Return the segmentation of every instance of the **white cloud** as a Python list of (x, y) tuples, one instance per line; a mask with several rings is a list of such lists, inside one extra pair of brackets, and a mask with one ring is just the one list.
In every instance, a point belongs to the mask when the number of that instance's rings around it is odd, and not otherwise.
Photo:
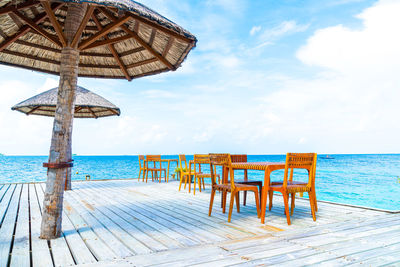
[(253, 36), (254, 35), (261, 30), (262, 27), (260, 26), (253, 26), (251, 30), (250, 31), (250, 35)]
[(259, 38), (264, 41), (263, 42), (276, 40), (276, 39), (281, 37), (287, 35), (299, 32), (303, 32), (307, 30), (309, 26), (308, 24), (306, 25), (300, 25), (295, 21), (291, 20), (289, 21), (284, 21), (278, 25), (272, 28), (264, 30), (261, 34), (260, 32), (260, 36)]
[(321, 66), (348, 75), (352, 75), (363, 76), (367, 79), (377, 76), (391, 78), (384, 82), (385, 84), (394, 78), (400, 67), (400, 35), (398, 34), (398, 25), (400, 25), (400, 16), (398, 16), (400, 9), (400, 1), (381, 1), (372, 7), (365, 10), (360, 14), (357, 17), (363, 20), (363, 29), (351, 29), (341, 25), (318, 30), (297, 53), (297, 57), (306, 64), (314, 66)]

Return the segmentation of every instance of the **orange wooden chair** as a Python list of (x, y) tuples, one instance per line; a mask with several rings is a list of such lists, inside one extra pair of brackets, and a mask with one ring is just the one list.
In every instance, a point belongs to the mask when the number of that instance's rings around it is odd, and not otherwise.
[[(139, 171), (138, 182), (140, 179), (142, 171), (143, 173), (143, 181), (145, 180), (146, 170), (147, 170), (145, 161), (145, 157), (142, 155), (140, 155), (138, 156), (139, 160), (139, 166), (140, 170)], [(143, 161), (143, 165), (142, 167), (142, 163)]]
[[(165, 168), (162, 168), (161, 155), (146, 155), (146, 182), (147, 184), (148, 177), (148, 173), (151, 172), (152, 174), (152, 180), (157, 179), (161, 182), (162, 174), (163, 171), (164, 173), (164, 177), (166, 182), (167, 181), (166, 170)], [(160, 174), (160, 176), (158, 176), (158, 171)], [(150, 165), (152, 164), (153, 166)]]
[[(228, 218), (228, 222), (232, 221), (231, 220), (232, 213), (235, 197), (236, 199), (236, 203), (237, 211), (240, 212), (240, 207), (238, 195), (240, 191), (252, 191), (255, 195), (255, 199), (258, 217), (260, 217), (259, 194), (257, 186), (242, 184), (236, 184), (234, 181), (234, 175), (233, 170), (231, 164), (231, 158), (230, 154), (209, 154), (210, 158), (210, 167), (212, 183), (212, 188), (210, 201), (209, 212), (209, 217), (211, 215), (215, 193), (217, 191), (222, 191), (223, 195), (229, 192), (231, 193), (229, 211)], [(217, 184), (216, 180), (216, 176), (214, 170), (214, 166), (221, 166), (227, 170), (223, 173), (227, 176), (222, 179), (225, 182), (229, 172), (230, 179), (230, 183), (224, 184)], [(224, 196), (223, 201), (223, 213), (225, 213), (226, 205), (226, 199)]]
[[(310, 204), (312, 216), (314, 221), (316, 220), (315, 212), (317, 211), (317, 204), (315, 188), (315, 177), (317, 157), (317, 153), (287, 153), (286, 158), (285, 170), (284, 175), (284, 180), (277, 182), (271, 182), (269, 186), (269, 211), (272, 207), (273, 192), (277, 191), (282, 193), (284, 201), (285, 208), (285, 212), (287, 219), (288, 226), (291, 224), (290, 217), (293, 213), (295, 205), (295, 194), (300, 193), (307, 192), (309, 195)], [(293, 181), (293, 173), (294, 169), (306, 169), (308, 172), (308, 182)], [(289, 193), (291, 196), (291, 209), (289, 214)], [(290, 176), (288, 175), (290, 170)]]
[[(262, 181), (249, 181), (248, 178), (248, 170), (244, 170), (244, 179), (242, 180), (235, 179), (235, 183), (242, 184), (255, 185), (259, 187), (260, 200), (261, 200), (262, 186)], [(234, 162), (247, 162), (247, 155), (245, 154), (238, 154), (236, 155), (231, 155), (231, 161)], [(244, 197), (243, 201), (243, 205), (246, 206), (247, 192), (248, 191), (244, 191), (243, 195)]]

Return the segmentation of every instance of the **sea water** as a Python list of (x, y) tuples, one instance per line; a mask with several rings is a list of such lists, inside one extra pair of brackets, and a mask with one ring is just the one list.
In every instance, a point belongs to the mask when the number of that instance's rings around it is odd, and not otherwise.
[[(377, 154), (375, 155), (330, 155), (331, 159), (326, 159), (325, 155), (318, 155), (316, 179), (317, 200), (322, 200), (389, 210), (400, 210), (400, 154)], [(83, 180), (87, 174), (92, 179), (122, 179), (137, 178), (139, 171), (138, 156), (74, 156), (74, 166), (72, 170), (72, 180)], [(47, 161), (47, 156), (0, 156), (0, 183), (29, 182), (46, 181), (46, 169), (42, 167), (42, 163)], [(248, 161), (262, 161), (285, 162), (285, 155), (248, 155)], [(263, 180), (264, 173), (260, 171), (249, 171), (248, 178), (254, 180)], [(272, 172), (271, 180), (283, 180), (283, 170)], [(307, 180), (306, 174), (301, 172), (295, 172), (295, 180)], [(235, 179), (243, 177), (243, 171), (235, 171)], [(170, 174), (174, 172), (177, 163), (171, 163)], [(166, 159), (170, 158), (177, 159), (179, 156), (162, 156)], [(203, 171), (208, 171), (208, 166), (203, 166)], [(193, 158), (188, 156), (188, 160)]]

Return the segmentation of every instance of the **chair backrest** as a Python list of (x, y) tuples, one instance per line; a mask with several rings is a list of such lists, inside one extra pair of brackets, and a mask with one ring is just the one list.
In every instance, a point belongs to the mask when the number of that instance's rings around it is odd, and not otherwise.
[[(179, 154), (179, 161), (181, 170), (182, 172), (185, 168), (187, 171), (187, 163), (186, 156), (183, 154)], [(184, 166), (185, 165), (183, 168), (182, 163), (183, 162), (184, 162)]]
[(196, 174), (197, 172), (196, 165), (198, 165), (199, 171), (200, 173), (201, 171), (201, 164), (210, 164), (210, 156), (207, 154), (194, 154), (194, 170)]
[(139, 161), (139, 165), (141, 169), (142, 167), (142, 161), (144, 161), (144, 159), (145, 159), (143, 155), (138, 155)]
[(161, 155), (146, 155), (147, 168), (148, 167), (149, 167), (148, 163), (153, 162), (154, 164), (154, 168), (157, 168), (156, 163), (159, 163), (159, 167), (161, 170)]
[[(227, 154), (221, 154), (211, 153), (209, 154), (210, 160), (210, 167), (212, 183), (213, 185), (216, 184), (216, 176), (214, 170), (214, 166), (222, 166), (226, 171), (224, 172), (223, 170), (223, 172), (226, 176), (226, 178), (229, 172), (231, 185), (232, 191), (235, 187), (234, 180), (233, 171), (231, 163), (232, 163), (231, 159), (231, 155), (226, 153)], [(225, 177), (223, 177), (223, 181), (224, 179)]]
[(247, 162), (247, 155), (245, 154), (234, 154), (236, 155), (231, 155), (231, 161), (234, 162)]
[[(286, 187), (287, 185), (288, 180), (291, 181), (293, 180), (293, 173), (294, 169), (306, 169), (308, 172), (308, 186), (314, 185), (315, 181), (315, 174), (316, 168), (317, 154), (315, 153), (287, 153), (286, 158), (285, 170), (284, 177), (284, 181), (283, 186)], [(290, 177), (289, 174), (289, 169), (290, 171)]]

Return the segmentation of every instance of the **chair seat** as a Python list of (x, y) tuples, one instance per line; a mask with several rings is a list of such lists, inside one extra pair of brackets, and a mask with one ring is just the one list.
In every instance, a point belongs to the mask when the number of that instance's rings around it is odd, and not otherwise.
[[(258, 187), (256, 186), (243, 184), (239, 184), (235, 183), (235, 187), (240, 191), (247, 190), (251, 191), (254, 190), (258, 190)], [(218, 184), (214, 185), (215, 189), (221, 190), (225, 190), (229, 192), (231, 191), (231, 184)]]
[[(289, 193), (306, 192), (310, 192), (311, 190), (311, 186), (308, 186), (307, 183), (297, 184), (289, 184), (289, 181), (287, 187), (287, 192)], [(278, 190), (282, 188), (282, 184), (277, 184), (273, 185), (270, 185), (270, 190), (279, 189), (275, 191), (279, 191), (281, 190)]]
[[(256, 185), (261, 185), (262, 187), (262, 181), (258, 181), (246, 180), (248, 181), (244, 180), (236, 180), (235, 178), (234, 182), (235, 180), (235, 184), (241, 184)], [(230, 183), (230, 181), (227, 182)]]
[(166, 171), (166, 169), (164, 168), (160, 168), (162, 169), (158, 168), (147, 168), (148, 171)]
[[(205, 174), (201, 173), (197, 173), (197, 177), (202, 178), (211, 178), (211, 174), (209, 173), (203, 173)], [(216, 174), (216, 177), (220, 177), (219, 174)]]
[[(189, 171), (191, 172), (187, 171), (181, 171), (181, 174), (186, 175), (190, 175), (188, 174), (193, 175), (195, 174), (195, 171), (193, 170)], [(198, 174), (202, 174), (202, 172), (198, 172)]]

